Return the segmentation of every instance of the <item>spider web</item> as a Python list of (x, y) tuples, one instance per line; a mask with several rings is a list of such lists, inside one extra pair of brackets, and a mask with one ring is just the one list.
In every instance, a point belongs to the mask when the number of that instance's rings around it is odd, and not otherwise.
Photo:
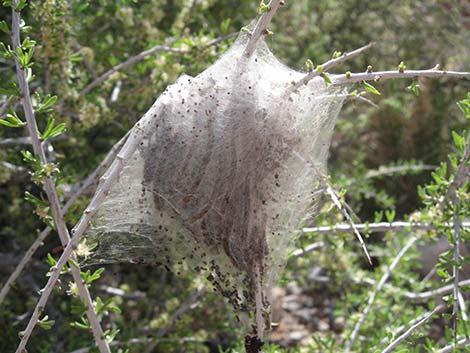
[(318, 189), (326, 168), (326, 161), (333, 128), (345, 96), (326, 84), (322, 78), (313, 79), (299, 92), (286, 97), (286, 88), (306, 74), (291, 69), (279, 62), (262, 40), (252, 58), (246, 59), (242, 54), (249, 36), (242, 33), (233, 45), (216, 63), (195, 77), (183, 75), (160, 96), (142, 122), (146, 132), (139, 148), (125, 165), (120, 177), (96, 215), (86, 237), (87, 242), (96, 242), (98, 246), (89, 257), (82, 261), (86, 264), (125, 262), (161, 265), (174, 272), (188, 268), (204, 273), (218, 291), (238, 310), (251, 310), (255, 304), (255, 270), (260, 272), (264, 305), (269, 306), (268, 290), (280, 277), (289, 251), (305, 220), (315, 215), (319, 201)]

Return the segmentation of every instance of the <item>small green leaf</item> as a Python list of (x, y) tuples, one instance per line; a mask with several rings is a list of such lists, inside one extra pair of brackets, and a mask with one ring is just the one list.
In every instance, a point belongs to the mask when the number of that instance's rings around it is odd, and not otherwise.
[(22, 121), (12, 109), (10, 109), (8, 113), (6, 115), (4, 119), (0, 119), (0, 124), (6, 126), (15, 128), (19, 128), (24, 126), (27, 124), (26, 123)]
[(48, 112), (52, 111), (52, 107), (56, 102), (58, 98), (56, 95), (52, 96), (49, 94), (47, 95), (46, 95), (38, 105), (38, 106), (36, 109), (37, 112)]
[(462, 153), (465, 151), (466, 143), (465, 139), (464, 137), (459, 135), (457, 132), (453, 131), (452, 130), (452, 135), (454, 143), (458, 150)]
[(260, 14), (264, 14), (264, 13), (269, 11), (270, 10), (270, 6), (264, 3), (264, 0), (262, 0), (259, 6), (258, 13)]
[(56, 265), (57, 263), (57, 262), (50, 253), (48, 253), (46, 258), (46, 262), (47, 262), (50, 267), (51, 265), (51, 267)]
[(221, 35), (222, 34), (226, 34), (230, 28), (231, 20), (232, 19), (228, 18), (222, 22), (220, 26)]
[(363, 81), (364, 88), (369, 92), (376, 95), (381, 95), (381, 93), (372, 85), (365, 81)]
[(0, 22), (0, 30), (7, 34), (10, 34), (10, 30), (7, 23), (5, 23), (7, 22), (3, 20), (1, 21)]
[(55, 320), (49, 320), (48, 315), (45, 315), (42, 319), (37, 321), (38, 326), (45, 330), (50, 330), (53, 326), (55, 322)]
[(314, 68), (314, 64), (312, 60), (311, 59), (307, 59), (305, 63), (305, 65), (307, 69), (310, 73), (311, 70), (312, 72)]
[(394, 221), (396, 215), (396, 211), (394, 210), (385, 210), (385, 216), (388, 222), (391, 223)]
[(342, 52), (340, 51), (334, 51), (333, 55), (332, 53), (332, 58), (334, 59), (339, 58), (342, 54)]
[(326, 84), (326, 85), (330, 85), (332, 82), (330, 77), (328, 73), (322, 73), (321, 76), (324, 80)]
[(407, 87), (408, 90), (412, 92), (416, 97), (420, 96), (420, 86), (417, 81), (413, 81), (410, 86)]

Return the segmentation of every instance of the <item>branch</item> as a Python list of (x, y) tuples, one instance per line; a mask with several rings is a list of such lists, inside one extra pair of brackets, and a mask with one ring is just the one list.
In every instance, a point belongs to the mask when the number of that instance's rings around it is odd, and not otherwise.
[(414, 78), (421, 77), (447, 77), (466, 78), (470, 79), (470, 72), (444, 71), (429, 69), (431, 70), (404, 70), (403, 72), (397, 71), (388, 71), (357, 73), (335, 75), (331, 75), (331, 80), (333, 85), (350, 84), (365, 81), (373, 81), (371, 80), (380, 81), (394, 79)]
[(448, 353), (455, 352), (455, 348), (458, 347), (464, 347), (470, 344), (470, 338), (464, 338), (457, 341), (457, 344), (454, 343), (454, 344), (446, 346), (439, 350), (434, 353)]
[(4, 115), (12, 103), (14, 99), (14, 97), (13, 96), (9, 96), (5, 102), (4, 102), (0, 108), (0, 118)]
[(251, 37), (244, 50), (243, 54), (246, 58), (250, 58), (253, 54), (256, 49), (258, 42), (263, 35), (267, 34), (267, 27), (270, 22), (280, 6), (283, 1), (281, 0), (271, 0), (267, 6), (269, 7), (269, 10), (262, 15), (259, 19), (251, 35)]
[(453, 242), (453, 258), (454, 262), (452, 266), (453, 274), (453, 309), (452, 311), (453, 325), (454, 345), (457, 346), (457, 335), (459, 307), (459, 269), (458, 265), (460, 261), (460, 228), (458, 211), (459, 205), (458, 208), (454, 209), (453, 220), (453, 227), (454, 231)]
[(429, 313), (423, 318), (414, 324), (405, 332), (400, 336), (388, 345), (381, 353), (389, 353), (393, 351), (396, 347), (399, 344), (404, 340), (410, 336), (413, 332), (421, 326), (425, 324), (432, 316), (438, 312), (442, 311), (445, 307), (444, 305), (439, 305), (430, 313)]
[(317, 66), (315, 70), (312, 71), (305, 76), (300, 80), (287, 89), (287, 95), (289, 95), (308, 83), (312, 79), (325, 73), (330, 69), (339, 65), (345, 62), (354, 58), (370, 48), (375, 45), (375, 41), (368, 44), (349, 53), (345, 53), (339, 57), (330, 60), (322, 64)]
[[(94, 171), (85, 179), (80, 187), (70, 198), (65, 204), (61, 210), (61, 215), (64, 216), (79, 197), (84, 194), (89, 187), (97, 182), (103, 170), (109, 166), (117, 153), (117, 150), (121, 147), (128, 135), (126, 134), (118, 143), (114, 145), (107, 155)], [(12, 286), (38, 249), (43, 243), (52, 230), (50, 227), (46, 227), (38, 236), (36, 239), (28, 249), (23, 257), (16, 267), (14, 271), (6, 281), (0, 292), (0, 304), (3, 302)]]
[(350, 351), (356, 339), (360, 329), (374, 302), (377, 295), (381, 290), (397, 265), (403, 256), (417, 240), (418, 238), (413, 236), (406, 244), (396, 256), (393, 261), (390, 265), (385, 272), (377, 285), (369, 297), (368, 302), (361, 315), (359, 319), (356, 323), (350, 337), (345, 344), (346, 351)]
[(115, 66), (101, 75), (89, 84), (79, 93), (79, 97), (80, 97), (90, 92), (92, 89), (106, 81), (111, 75), (132, 65), (144, 59), (149, 56), (158, 52), (184, 53), (185, 51), (178, 49), (169, 47), (170, 41), (168, 41), (164, 44), (155, 46), (140, 53)]
[[(365, 224), (355, 224), (355, 228), (359, 231), (367, 231), (372, 233), (376, 232), (399, 231), (406, 229), (415, 230), (422, 230), (427, 231), (436, 229), (434, 225), (429, 223), (415, 222), (409, 222), (397, 221), (395, 222), (385, 222)], [(346, 232), (351, 233), (356, 232), (351, 224), (338, 224), (333, 226), (326, 226), (307, 228), (302, 229), (303, 233), (318, 233), (322, 234), (334, 232)], [(462, 222), (461, 225), (464, 228), (470, 228), (470, 222)]]
[[(7, 138), (0, 140), (0, 146), (8, 147), (11, 146), (17, 146), (30, 145), (32, 144), (31, 139), (31, 137), (27, 136), (26, 137), (8, 138)], [(68, 136), (64, 134), (62, 134), (47, 141), (52, 141), (54, 142), (67, 140)]]
[(126, 142), (108, 170), (103, 176), (94, 196), (77, 224), (72, 231), (73, 235), (55, 266), (49, 279), (45, 286), (26, 330), (29, 336), (37, 321), (39, 316), (47, 302), (61, 271), (68, 261), (77, 245), (79, 239), (88, 227), (93, 216), (103, 202), (106, 196), (122, 170), (126, 159), (130, 158), (137, 148), (143, 137), (144, 126), (148, 124), (150, 114), (156, 116), (161, 108), (159, 101), (144, 115), (142, 119), (143, 123), (140, 121), (134, 126)]
[(442, 212), (446, 204), (449, 199), (454, 203), (458, 202), (457, 189), (459, 189), (468, 179), (467, 175), (469, 171), (469, 167), (467, 163), (470, 159), (470, 133), (469, 133), (466, 140), (466, 146), (461, 160), (457, 170), (454, 177), (449, 186), (443, 200), (439, 203), (439, 208)]
[(330, 196), (332, 200), (335, 205), (340, 211), (349, 223), (353, 232), (356, 236), (357, 237), (368, 260), (369, 264), (373, 265), (365, 243), (358, 229), (347, 211), (342, 205), (334, 190), (329, 186), (327, 186), (326, 191)]
[[(42, 164), (46, 165), (47, 161), (36, 122), (32, 105), (29, 88), (25, 71), (21, 66), (18, 59), (15, 56), (15, 61), (18, 83), (22, 93), (22, 103), (33, 148), (35, 155), (39, 156)], [(81, 299), (84, 300), (87, 307), (87, 314), (94, 337), (101, 353), (110, 353), (109, 345), (106, 341), (97, 316), (94, 310), (93, 302), (86, 286), (81, 278), (79, 268), (72, 267), (71, 271), (78, 288)], [(60, 207), (53, 177), (47, 176), (44, 180), (44, 188), (48, 198), (52, 214), (55, 221), (60, 238), (63, 245), (68, 244), (70, 237), (65, 222), (60, 211)], [(32, 316), (19, 345), (16, 352), (21, 353), (25, 352), (27, 343), (34, 327), (38, 321), (44, 306), (38, 306)], [(20, 39), (20, 13), (15, 10), (16, 0), (12, 7), (12, 42), (14, 51), (18, 51), (21, 46)]]

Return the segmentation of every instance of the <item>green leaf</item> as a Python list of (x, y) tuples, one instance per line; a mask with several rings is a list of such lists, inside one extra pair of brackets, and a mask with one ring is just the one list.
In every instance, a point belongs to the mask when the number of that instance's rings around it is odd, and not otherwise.
[(420, 96), (420, 86), (417, 81), (413, 81), (410, 86), (407, 87), (408, 90), (412, 92), (416, 97)]
[(381, 95), (381, 93), (372, 85), (365, 81), (363, 81), (364, 88), (369, 92), (376, 95)]
[(42, 140), (46, 140), (50, 138), (53, 138), (61, 134), (65, 131), (66, 127), (65, 123), (62, 123), (58, 125), (54, 126), (55, 124), (55, 119), (51, 116), (48, 121), (48, 123), (45, 130), (41, 135)]
[(49, 320), (48, 315), (45, 315), (42, 319), (37, 321), (38, 326), (45, 330), (50, 330), (53, 326), (55, 322), (55, 320)]
[(6, 126), (15, 128), (19, 128), (24, 126), (27, 124), (26, 123), (22, 121), (12, 109), (10, 109), (8, 113), (6, 115), (4, 119), (0, 119), (0, 124)]
[(332, 82), (330, 77), (328, 73), (322, 73), (321, 76), (324, 80), (326, 84), (326, 85), (330, 85)]
[(56, 95), (52, 96), (49, 94), (47, 95), (46, 95), (38, 105), (38, 106), (36, 109), (37, 112), (48, 112), (52, 111), (52, 107), (56, 102), (58, 98)]
[(231, 20), (232, 19), (228, 18), (222, 22), (220, 26), (220, 28), (221, 34), (225, 34), (227, 33), (229, 28), (230, 28)]
[(396, 211), (394, 210), (385, 210), (385, 216), (388, 222), (391, 223), (394, 221), (396, 215)]
[(456, 146), (460, 153), (464, 153), (466, 145), (466, 142), (464, 137), (459, 135), (457, 132), (453, 131), (452, 130), (452, 135), (455, 146)]
[(10, 30), (7, 23), (5, 23), (7, 22), (3, 20), (1, 21), (0, 22), (0, 30), (7, 34), (10, 34)]
[(57, 263), (57, 259), (56, 261), (50, 253), (48, 253), (46, 258), (46, 262), (47, 262), (50, 267), (51, 265), (51, 267), (56, 265)]

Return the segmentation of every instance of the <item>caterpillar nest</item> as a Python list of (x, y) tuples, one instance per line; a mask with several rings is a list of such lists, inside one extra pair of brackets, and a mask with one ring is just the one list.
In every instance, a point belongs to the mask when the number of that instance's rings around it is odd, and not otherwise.
[(191, 268), (206, 275), (216, 290), (226, 297), (236, 310), (254, 310), (257, 282), (261, 285), (263, 306), (269, 307), (269, 290), (278, 280), (293, 242), (300, 233), (302, 223), (317, 212), (319, 189), (326, 167), (326, 161), (333, 128), (344, 99), (341, 89), (329, 87), (320, 76), (312, 80), (299, 93), (285, 94), (288, 87), (305, 75), (289, 68), (279, 62), (262, 40), (251, 58), (243, 57), (243, 51), (249, 38), (242, 33), (230, 49), (216, 63), (194, 78), (184, 75), (165, 90), (139, 124), (145, 137), (131, 159), (127, 160), (118, 181), (93, 219), (86, 241), (99, 244), (92, 255), (82, 261), (86, 264), (125, 262), (163, 265), (169, 270)]

